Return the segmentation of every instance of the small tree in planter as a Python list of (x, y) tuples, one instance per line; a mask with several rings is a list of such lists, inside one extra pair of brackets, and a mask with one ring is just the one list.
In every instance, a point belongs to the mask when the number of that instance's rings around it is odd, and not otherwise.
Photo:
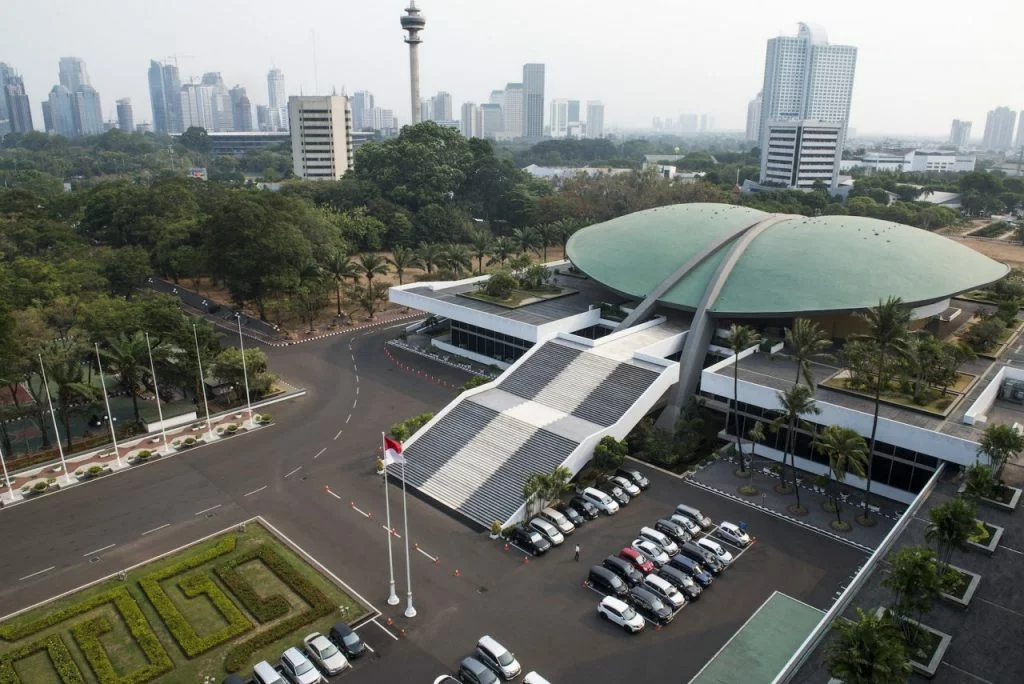
[(602, 438), (595, 448), (593, 453), (592, 466), (599, 474), (606, 475), (612, 473), (623, 464), (627, 453), (627, 449), (624, 443), (609, 435)]
[(1024, 437), (1011, 426), (1004, 424), (994, 424), (986, 426), (978, 447), (978, 453), (988, 455), (993, 474), (998, 474), (1001, 467), (1010, 457), (1024, 449)]
[(838, 634), (829, 644), (825, 661), (830, 675), (846, 684), (904, 684), (911, 669), (900, 632), (885, 615), (877, 617), (873, 614), (867, 614), (857, 607), (857, 619), (853, 621), (840, 619), (833, 625)]
[(881, 583), (893, 593), (893, 600), (888, 610), (898, 621), (911, 656), (913, 658), (920, 644), (921, 629), (916, 625), (930, 611), (934, 603), (946, 589), (945, 583), (934, 552), (924, 547), (910, 546), (898, 550), (889, 557), (890, 567), (888, 576)]
[(974, 503), (960, 496), (934, 507), (929, 512), (930, 521), (926, 533), (926, 539), (936, 545), (937, 557), (942, 571), (946, 572), (953, 552), (957, 550), (964, 550), (970, 538), (976, 531), (976, 513)]
[(502, 532), (502, 526), (500, 521), (496, 520), (492, 522), (490, 530), (490, 536), (493, 540), (499, 538)]
[(197, 441), (195, 437), (189, 436), (184, 440), (184, 444), (186, 447), (190, 447), (196, 444)]
[(966, 469), (966, 475), (964, 485), (964, 496), (976, 503), (981, 499), (986, 498), (994, 498), (996, 490), (996, 481), (991, 467), (980, 463), (976, 463)]
[(145, 461), (152, 457), (152, 453), (148, 450), (142, 450), (137, 453), (135, 457), (136, 461)]
[(834, 482), (829, 493), (829, 499), (836, 514), (836, 522), (832, 525), (837, 529), (847, 529), (850, 525), (841, 521), (839, 494), (839, 484), (844, 481), (847, 474), (851, 472), (860, 477), (864, 477), (867, 464), (867, 445), (864, 439), (852, 429), (834, 425), (826, 428), (815, 440), (815, 447), (828, 456), (830, 469), (828, 478)]

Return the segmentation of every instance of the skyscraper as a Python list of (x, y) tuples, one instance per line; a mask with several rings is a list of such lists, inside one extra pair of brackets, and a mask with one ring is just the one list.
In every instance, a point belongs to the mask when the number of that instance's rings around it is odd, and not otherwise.
[(697, 133), (699, 129), (699, 124), (700, 116), (697, 114), (684, 113), (679, 115), (679, 129), (681, 133)]
[(533, 140), (539, 139), (543, 136), (544, 126), (544, 92), (545, 64), (529, 63), (523, 66), (523, 137)]
[(765, 144), (762, 150), (761, 173), (760, 182), (769, 185), (809, 190), (819, 181), (834, 190), (838, 181), (838, 172), (842, 149), (843, 124), (838, 122), (830, 123), (806, 120), (773, 120), (768, 123), (768, 130), (762, 131)]
[(13, 69), (5, 63), (0, 62), (0, 138), (12, 131), (11, 117), (7, 100), (6, 91), (6, 87), (9, 80), (13, 74)]
[(75, 95), (69, 89), (62, 85), (55, 85), (49, 93), (48, 100), (43, 103), (44, 122), (48, 132), (67, 137), (73, 137), (77, 135), (75, 110)]
[(353, 119), (353, 130), (359, 130), (371, 129), (375, 127), (373, 119), (374, 97), (369, 91), (356, 91), (351, 98), (351, 103)]
[(746, 125), (746, 140), (749, 142), (755, 142), (759, 140), (759, 135), (761, 119), (762, 97), (762, 92), (759, 92), (755, 98), (748, 102)]
[(1018, 126), (1018, 130), (1014, 145), (1016, 149), (1024, 148), (1024, 110), (1021, 110), (1019, 119), (1020, 125)]
[(580, 100), (568, 100), (568, 107), (567, 118), (569, 125), (580, 122)]
[(710, 115), (704, 114), (700, 114), (699, 132), (704, 133), (711, 132), (714, 127), (714, 118)]
[(830, 45), (824, 28), (800, 22), (796, 36), (780, 36), (767, 41), (759, 134), (762, 148), (767, 131), (766, 122), (776, 120), (800, 120), (807, 119), (840, 124), (844, 140), (848, 123), (858, 48), (852, 46)]
[(132, 133), (135, 129), (134, 125), (132, 104), (130, 98), (124, 98), (116, 100), (116, 108), (118, 120), (118, 128), (125, 133)]
[(181, 85), (177, 66), (152, 60), (148, 72), (148, 80), (153, 116), (153, 128), (156, 133), (175, 134), (183, 132), (182, 125), (180, 102), (180, 94)]
[(400, 18), (401, 28), (408, 33), (404, 40), (409, 46), (410, 73), (411, 123), (415, 124), (420, 122), (420, 82), (418, 48), (422, 40), (419, 34), (425, 27), (425, 18), (415, 4), (415, 0), (410, 0), (410, 6), (405, 9), (405, 15)]
[(476, 103), (471, 102), (467, 102), (462, 105), (460, 115), (460, 131), (465, 138), (482, 137), (482, 124), (480, 108)]
[(550, 114), (549, 118), (550, 134), (551, 138), (564, 138), (568, 136), (569, 114), (569, 100), (565, 99), (552, 99), (550, 105)]
[(77, 57), (62, 57), (59, 61), (59, 83), (71, 92), (77, 92), (81, 87), (91, 85), (84, 60)]
[(604, 137), (604, 106), (602, 101), (587, 101), (586, 138), (600, 138)]
[(984, 132), (982, 145), (985, 150), (1004, 151), (1012, 147), (1017, 113), (1004, 105), (988, 112)]
[(449, 121), (453, 120), (453, 111), (452, 98), (449, 92), (439, 91), (433, 99), (433, 120), (438, 121)]
[(495, 104), (500, 106), (504, 104), (505, 92), (504, 90), (492, 90), (489, 99), (489, 104)]
[(246, 89), (237, 85), (228, 91), (231, 102), (233, 131), (248, 132), (253, 130), (253, 123), (251, 102), (247, 96)]
[(420, 122), (435, 120), (434, 113), (434, 98), (424, 98), (420, 100), (419, 115), (417, 120)]
[(370, 118), (367, 127), (375, 130), (391, 132), (396, 129), (396, 122), (393, 114), (393, 110), (379, 107), (374, 107), (369, 114)]
[(270, 111), (268, 105), (256, 105), (256, 118), (258, 131), (272, 131), (272, 121)]
[(206, 72), (202, 78), (202, 84), (210, 87), (211, 108), (213, 112), (213, 126), (212, 130), (218, 132), (229, 132), (234, 130), (233, 119), (233, 106), (227, 89), (219, 72)]
[(522, 83), (508, 83), (505, 88), (502, 108), (503, 116), (503, 129), (502, 138), (510, 140), (523, 137), (524, 125), (524, 89)]
[(212, 90), (211, 86), (200, 84), (190, 83), (182, 86), (179, 96), (181, 104), (182, 120), (182, 125), (185, 131), (192, 127), (202, 128), (211, 132), (216, 124), (213, 107)]
[(969, 142), (972, 122), (954, 119), (951, 125), (950, 137), (948, 143), (959, 149), (967, 146)]
[[(5, 86), (0, 80), (0, 100), (5, 100), (9, 128), (7, 132), (26, 133), (33, 130), (33, 126), (30, 102), (25, 90), (22, 77), (8, 73)], [(5, 134), (0, 128), (0, 138)]]
[(293, 171), (297, 177), (316, 180), (337, 180), (352, 167), (353, 152), (352, 117), (348, 98), (344, 96), (293, 96), (288, 99), (288, 118), (292, 123), (291, 132)]
[(275, 67), (268, 72), (267, 80), (268, 84), (269, 108), (273, 130), (284, 131), (290, 130), (288, 117), (289, 105), (283, 72)]
[(480, 137), (487, 139), (496, 139), (502, 134), (503, 128), (503, 118), (501, 105), (493, 103), (480, 105), (481, 115), (481, 128)]

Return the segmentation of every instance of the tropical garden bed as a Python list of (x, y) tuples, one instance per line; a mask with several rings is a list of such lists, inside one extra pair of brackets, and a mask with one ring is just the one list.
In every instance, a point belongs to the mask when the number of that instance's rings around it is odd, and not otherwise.
[(458, 296), (482, 301), (500, 306), (505, 308), (514, 309), (543, 301), (546, 301), (578, 293), (578, 290), (554, 286), (550, 286), (540, 289), (514, 289), (505, 297), (497, 297), (489, 295), (485, 292), (479, 291), (458, 294)]
[[(929, 400), (925, 403), (917, 403), (910, 392), (895, 391), (891, 388), (881, 393), (880, 398), (882, 403), (905, 408), (939, 417), (946, 417), (952, 412), (963, 395), (952, 390), (952, 385), (945, 394), (936, 390), (929, 396)], [(874, 394), (869, 390), (860, 388), (851, 378), (851, 371), (843, 369), (819, 384), (830, 389), (848, 394), (865, 398), (874, 401)], [(970, 374), (958, 372), (956, 376), (956, 384), (969, 386), (976, 380), (976, 376)]]
[(981, 581), (981, 575), (963, 569), (952, 565), (947, 565), (946, 572), (947, 591), (942, 592), (941, 597), (942, 599), (966, 609), (969, 604)]
[(898, 617), (884, 607), (878, 607), (875, 612), (876, 617), (880, 618), (888, 614), (888, 619), (895, 623), (902, 633), (907, 657), (911, 666), (914, 671), (929, 679), (933, 678), (952, 640), (951, 635), (936, 630), (920, 622)]
[(968, 546), (976, 549), (987, 555), (993, 555), (1004, 533), (1004, 528), (978, 519), (976, 531), (967, 541)]

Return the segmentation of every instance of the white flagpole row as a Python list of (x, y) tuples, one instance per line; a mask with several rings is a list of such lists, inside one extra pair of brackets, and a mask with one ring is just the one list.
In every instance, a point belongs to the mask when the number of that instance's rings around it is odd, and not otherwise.
[(389, 585), (390, 591), (387, 601), (389, 605), (397, 605), (400, 601), (396, 591), (393, 562), (392, 539), (393, 535), (391, 522), (389, 500), (389, 486), (387, 476), (387, 446), (384, 440), (384, 434), (382, 431), (382, 460), (384, 464), (383, 471), (383, 484), (385, 493), (386, 511), (386, 519), (388, 542), (388, 557), (390, 577)]
[(236, 315), (238, 325), (239, 339), (242, 358), (244, 385), (245, 383), (246, 401), (249, 418), (250, 428), (253, 423), (253, 415), (250, 397), (249, 385), (247, 378), (247, 369), (246, 365), (244, 341), (242, 333), (241, 320), (241, 314)]
[(105, 385), (105, 380), (103, 376), (103, 370), (98, 343), (94, 343), (97, 361), (105, 403), (108, 421), (113, 445), (118, 466), (122, 465), (119, 452), (114, 424), (114, 417), (111, 410), (110, 404)]
[(154, 388), (155, 400), (158, 412), (158, 418), (160, 422), (162, 436), (165, 449), (165, 454), (169, 454), (170, 450), (167, 440), (167, 436), (162, 413), (162, 409), (159, 394), (158, 385), (155, 373), (155, 369), (148, 331), (145, 335), (149, 357)]
[(41, 354), (38, 355), (43, 383), (46, 392), (48, 404), (54, 429), (55, 437), (57, 444), (61, 462), (65, 477), (65, 483), (69, 485), (71, 481), (67, 466), (63, 449), (61, 437), (58, 426), (50, 392), (47, 378)]
[(0, 465), (2, 467), (4, 482), (9, 488), (12, 501), (14, 500), (13, 483), (9, 477), (4, 458), (2, 447), (0, 447)]
[(404, 614), (408, 619), (416, 616), (417, 612), (413, 604), (413, 598), (411, 586), (411, 571), (409, 541), (410, 535), (408, 523), (406, 492), (405, 460), (404, 453), (401, 462), (402, 472), (401, 470), (403, 498), (404, 532), (404, 537), (406, 554), (407, 576), (407, 607)]
[(203, 377), (203, 373), (200, 350), (198, 341), (197, 326), (193, 324), (194, 337), (196, 346), (198, 368), (199, 376), (206, 416), (206, 420), (208, 428), (208, 439), (211, 443), (214, 439), (214, 434), (209, 409), (207, 395), (205, 388), (205, 382)]

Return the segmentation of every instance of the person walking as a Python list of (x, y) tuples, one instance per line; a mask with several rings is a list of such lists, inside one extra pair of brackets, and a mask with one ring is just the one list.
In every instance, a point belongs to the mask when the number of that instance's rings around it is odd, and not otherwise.
[(578, 543), (575, 545), (575, 549), (574, 558), (575, 562), (579, 562), (580, 554), (580, 546)]

